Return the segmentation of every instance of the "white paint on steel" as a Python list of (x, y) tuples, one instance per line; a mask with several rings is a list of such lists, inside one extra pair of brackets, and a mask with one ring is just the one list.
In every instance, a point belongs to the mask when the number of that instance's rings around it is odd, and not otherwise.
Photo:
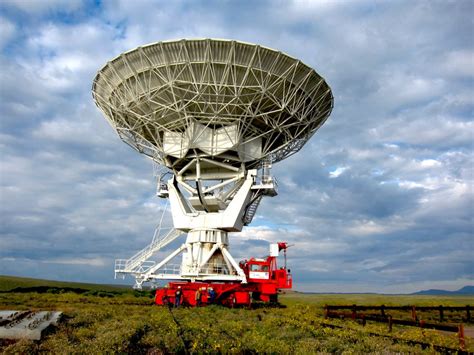
[(249, 278), (254, 279), (269, 279), (269, 272), (264, 272), (250, 271), (249, 274)]
[[(94, 101), (123, 141), (150, 157), (162, 168), (155, 169), (158, 176), (157, 196), (170, 200), (174, 229), (128, 260), (117, 260), (115, 274), (131, 274), (136, 277), (136, 287), (141, 287), (143, 282), (155, 279), (239, 281), (246, 282), (245, 275), (228, 250), (229, 244), (228, 232), (239, 232), (252, 221), (262, 197), (276, 195), (276, 184), (270, 173), (271, 164), (296, 153), (327, 119), (333, 107), (333, 98), (330, 88), (319, 74), (298, 60), (280, 52), (264, 47), (236, 41), (207, 39), (160, 42), (140, 47), (122, 54), (106, 64), (98, 73), (94, 80), (92, 89)], [(149, 261), (150, 257), (175, 240), (182, 233), (187, 233), (186, 242), (159, 263)], [(170, 266), (173, 258), (182, 253), (181, 265), (177, 268)]]
[(264, 47), (236, 41), (205, 39), (160, 42), (140, 47), (122, 54), (106, 64), (98, 73), (94, 80), (92, 89), (94, 99), (112, 126), (126, 143), (171, 169), (182, 167), (199, 151), (216, 160), (223, 161), (227, 160), (238, 166), (243, 162), (247, 168), (258, 166), (265, 159), (272, 162), (279, 161), (298, 151), (325, 121), (332, 110), (333, 100), (331, 90), (322, 77), (309, 67), (298, 60), (280, 52)]

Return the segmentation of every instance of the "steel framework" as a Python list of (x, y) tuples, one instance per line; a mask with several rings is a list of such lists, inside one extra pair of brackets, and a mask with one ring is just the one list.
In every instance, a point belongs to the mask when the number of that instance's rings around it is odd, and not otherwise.
[(298, 151), (304, 144), (327, 119), (332, 109), (333, 101), (331, 90), (324, 80), (315, 71), (298, 60), (268, 48), (235, 41), (205, 39), (162, 42), (144, 46), (122, 54), (105, 65), (98, 73), (93, 84), (93, 96), (97, 104), (124, 141), (168, 167), (178, 169), (186, 164), (197, 149), (216, 159), (225, 160), (239, 167), (242, 161), (249, 168), (255, 167), (266, 158), (271, 162), (277, 162)]
[[(164, 167), (172, 175), (168, 182), (159, 177), (158, 196), (170, 199), (174, 227), (177, 231), (162, 236), (163, 242), (156, 242), (126, 262), (120, 262), (115, 272), (131, 273), (137, 277), (137, 285), (154, 278), (197, 280), (246, 281), (244, 273), (228, 251), (228, 232), (240, 230), (251, 222), (263, 195), (276, 196), (276, 185), (269, 172), (271, 165), (297, 152), (328, 118), (333, 106), (332, 92), (324, 79), (312, 69), (298, 60), (280, 52), (261, 46), (235, 41), (207, 39), (160, 42), (140, 47), (122, 54), (106, 64), (95, 77), (92, 89), (95, 102), (122, 140)], [(187, 233), (187, 241), (161, 262), (144, 269), (143, 264), (154, 252), (178, 237), (182, 233)], [(184, 254), (181, 266), (172, 277), (164, 270), (171, 260), (179, 254)]]

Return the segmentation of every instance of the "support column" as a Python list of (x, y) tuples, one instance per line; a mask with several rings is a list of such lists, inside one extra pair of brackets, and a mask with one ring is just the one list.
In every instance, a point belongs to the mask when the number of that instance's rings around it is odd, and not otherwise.
[(186, 242), (187, 250), (183, 255), (181, 274), (184, 278), (188, 276), (195, 278), (200, 276), (213, 275), (233, 275), (233, 270), (228, 268), (226, 260), (220, 249), (223, 246), (229, 245), (227, 232), (217, 229), (203, 229), (192, 229), (188, 234)]

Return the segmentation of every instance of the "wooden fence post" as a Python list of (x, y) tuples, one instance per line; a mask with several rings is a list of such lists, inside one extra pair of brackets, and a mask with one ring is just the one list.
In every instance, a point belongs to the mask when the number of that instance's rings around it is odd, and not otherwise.
[(412, 306), (411, 313), (412, 318), (414, 322), (417, 322), (417, 320), (416, 307), (414, 306)]
[(463, 324), (460, 324), (458, 327), (459, 331), (458, 332), (460, 348), (461, 350), (465, 350), (465, 343), (464, 332), (464, 328)]

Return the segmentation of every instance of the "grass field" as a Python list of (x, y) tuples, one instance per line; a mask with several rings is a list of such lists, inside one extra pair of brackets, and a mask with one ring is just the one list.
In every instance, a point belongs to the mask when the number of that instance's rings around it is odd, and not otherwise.
[(0, 275), (0, 291), (9, 291), (16, 288), (27, 288), (45, 286), (60, 288), (68, 287), (69, 288), (76, 288), (88, 290), (113, 291), (118, 291), (122, 290), (129, 289), (129, 286), (93, 284), (85, 283), (67, 282), (48, 280), (10, 276)]
[[(352, 321), (324, 320), (322, 307), (327, 303), (333, 304), (438, 305), (460, 305), (473, 304), (473, 299), (466, 297), (353, 295), (312, 295), (295, 293), (281, 296), (282, 308), (259, 307), (254, 309), (229, 309), (218, 306), (202, 308), (185, 308), (171, 309), (154, 306), (152, 298), (145, 293), (135, 293), (123, 290), (112, 294), (107, 286), (103, 293), (77, 294), (72, 292), (58, 293), (28, 293), (6, 292), (0, 293), (0, 309), (61, 310), (65, 315), (65, 320), (56, 331), (40, 342), (22, 341), (1, 347), (0, 352), (11, 353), (35, 353), (42, 352), (65, 353), (91, 353), (118, 352), (147, 354), (176, 353), (247, 353), (306, 354), (318, 352), (385, 352), (433, 353), (433, 348), (424, 349), (402, 341), (398, 342), (372, 334), (388, 335), (387, 326), (382, 324), (368, 324), (364, 327)], [(390, 335), (404, 339), (457, 348), (459, 344), (455, 334), (444, 334), (434, 331), (397, 326)], [(468, 350), (474, 351), (473, 339), (467, 339)], [(70, 284), (63, 283), (63, 287), (77, 287)], [(3, 277), (0, 282), (7, 283)], [(2, 284), (4, 290), (9, 288)], [(95, 288), (91, 291), (101, 291)]]

